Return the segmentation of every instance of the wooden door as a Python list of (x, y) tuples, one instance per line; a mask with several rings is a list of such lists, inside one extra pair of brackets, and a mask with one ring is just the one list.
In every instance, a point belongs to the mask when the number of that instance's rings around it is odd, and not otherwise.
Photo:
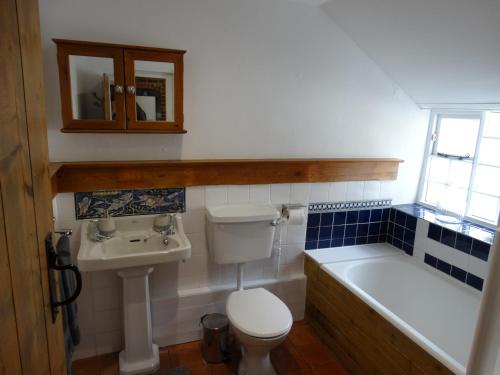
[(40, 43), (38, 8), (37, 0), (1, 0), (0, 25), (0, 115), (0, 340), (0, 375), (27, 374), (67, 374), (60, 313), (54, 325), (51, 319), (44, 242), (44, 236), (52, 230), (52, 214), (47, 151), (47, 140), (43, 96), (42, 55)]
[[(183, 52), (176, 53), (131, 49), (124, 49), (124, 56), (125, 68), (127, 127), (128, 131), (179, 133), (183, 131)], [(140, 98), (149, 99), (155, 98), (154, 114), (150, 116), (145, 109), (141, 108)], [(152, 93), (148, 95), (142, 95), (141, 90)]]

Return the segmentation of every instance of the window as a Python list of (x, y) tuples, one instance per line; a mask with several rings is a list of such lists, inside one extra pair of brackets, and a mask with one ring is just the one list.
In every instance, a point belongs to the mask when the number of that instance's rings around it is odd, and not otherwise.
[(423, 167), (422, 177), (419, 192), (420, 203), (464, 217), (469, 220), (492, 226), (497, 225), (500, 208), (500, 112), (477, 111), (473, 112), (432, 112), (430, 126), (430, 132), (431, 137)]

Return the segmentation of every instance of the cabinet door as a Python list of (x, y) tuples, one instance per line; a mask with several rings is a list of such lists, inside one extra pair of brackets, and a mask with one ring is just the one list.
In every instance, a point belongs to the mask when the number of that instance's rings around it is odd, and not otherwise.
[(183, 55), (179, 53), (174, 53), (140, 50), (126, 49), (124, 53), (125, 63), (127, 119), (127, 127), (129, 132), (147, 132), (184, 133), (183, 126)]
[(126, 129), (125, 120), (124, 74), (123, 59), (123, 50), (119, 48), (87, 45), (83, 44), (73, 44), (61, 43), (56, 40), (58, 44), (58, 59), (60, 70), (60, 81), (61, 101), (64, 127), (63, 131), (69, 132), (90, 131), (97, 132), (101, 131)]

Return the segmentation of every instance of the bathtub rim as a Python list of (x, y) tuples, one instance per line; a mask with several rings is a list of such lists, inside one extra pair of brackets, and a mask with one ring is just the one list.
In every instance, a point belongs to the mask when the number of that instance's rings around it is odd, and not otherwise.
[[(321, 263), (316, 262), (322, 270), (332, 277), (398, 329), (433, 357), (440, 362), (450, 370), (459, 375), (466, 375), (466, 370), (465, 366), (461, 364), (449, 354), (424, 336), (420, 332), (391, 311), (369, 294), (355, 284), (346, 279), (343, 274), (338, 274), (328, 268), (329, 265), (342, 263), (344, 267), (342, 273), (358, 264), (370, 262), (385, 262), (389, 256), (393, 260), (395, 256), (397, 260), (410, 263), (426, 272), (433, 272), (441, 278), (447, 280), (437, 270), (431, 269), (428, 270), (420, 261), (405, 254), (395, 254), (393, 255), (382, 256), (363, 259), (347, 260), (337, 262)], [(481, 293), (470, 287), (465, 288), (474, 293), (480, 294)], [(456, 287), (466, 287), (457, 284)], [(310, 259), (314, 260), (311, 256)]]

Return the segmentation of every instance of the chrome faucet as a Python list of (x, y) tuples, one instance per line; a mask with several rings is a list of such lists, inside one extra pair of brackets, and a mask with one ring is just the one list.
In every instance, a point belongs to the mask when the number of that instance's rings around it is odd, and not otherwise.
[(168, 223), (165, 225), (159, 226), (155, 224), (153, 228), (155, 231), (165, 236), (170, 236), (175, 234), (174, 215), (175, 214), (167, 214), (168, 219)]
[(109, 235), (101, 233), (98, 226), (99, 219), (92, 219), (88, 221), (90, 222), (89, 223), (93, 225), (94, 227), (93, 231), (89, 231), (90, 235), (90, 239), (97, 242), (102, 242), (102, 241), (111, 239), (113, 237), (112, 234)]

